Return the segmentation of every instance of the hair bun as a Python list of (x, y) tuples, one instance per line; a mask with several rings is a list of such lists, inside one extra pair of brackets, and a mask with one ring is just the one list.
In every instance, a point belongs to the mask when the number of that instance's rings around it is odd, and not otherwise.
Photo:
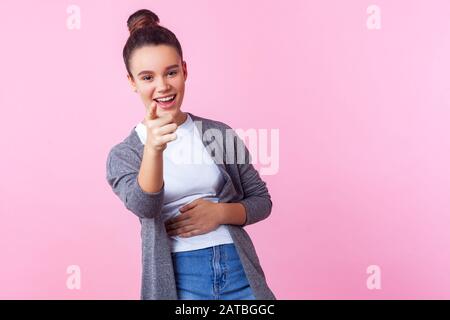
[(131, 15), (130, 16), (127, 21), (127, 24), (130, 35), (136, 31), (137, 30), (143, 28), (157, 26), (159, 23), (159, 19), (157, 15), (151, 11), (147, 9), (142, 9), (137, 11)]

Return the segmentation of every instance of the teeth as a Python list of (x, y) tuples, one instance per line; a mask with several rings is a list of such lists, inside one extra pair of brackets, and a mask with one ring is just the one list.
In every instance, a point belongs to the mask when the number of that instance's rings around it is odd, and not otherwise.
[(175, 96), (174, 95), (169, 97), (159, 99), (155, 99), (158, 101), (163, 102), (172, 100)]

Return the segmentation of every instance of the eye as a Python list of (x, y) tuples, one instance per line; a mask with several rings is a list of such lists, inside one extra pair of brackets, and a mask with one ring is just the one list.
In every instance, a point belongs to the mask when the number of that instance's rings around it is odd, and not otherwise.
[[(152, 77), (150, 76), (145, 76), (141, 78), (143, 79), (142, 80), (146, 81), (150, 78)], [(175, 75), (179, 72), (175, 71), (171, 71), (170, 73), (169, 71), (169, 75)]]

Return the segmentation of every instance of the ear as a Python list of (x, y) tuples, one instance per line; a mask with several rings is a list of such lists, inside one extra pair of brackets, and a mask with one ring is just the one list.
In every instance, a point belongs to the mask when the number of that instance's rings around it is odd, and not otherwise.
[(127, 78), (133, 91), (136, 92), (137, 92), (137, 88), (134, 80), (129, 74), (127, 74)]
[(187, 70), (187, 66), (185, 61), (182, 62), (182, 67), (185, 79), (185, 81), (186, 81), (188, 73)]

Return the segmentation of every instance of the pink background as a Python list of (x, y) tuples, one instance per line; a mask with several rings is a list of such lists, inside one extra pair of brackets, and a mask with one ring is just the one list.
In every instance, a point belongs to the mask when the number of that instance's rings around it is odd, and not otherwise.
[[(278, 174), (264, 177), (275, 204), (269, 219), (246, 228), (254, 242), (269, 284), (279, 299), (337, 299), (450, 298), (450, 196), (450, 125), (450, 1), (375, 1), (205, 1), (13, 1), (0, 1), (1, 68), (0, 99), (1, 196), (0, 205), (0, 299), (139, 299), (141, 265), (140, 228), (138, 218), (125, 209), (105, 180), (105, 161), (109, 149), (127, 136), (134, 125), (144, 117), (144, 107), (127, 83), (121, 51), (128, 35), (126, 20), (136, 9), (147, 8), (159, 14), (161, 24), (172, 30), (181, 41), (189, 73), (182, 110), (224, 122), (235, 128), (280, 129), (280, 165)], [(81, 7), (81, 30), (68, 30), (66, 7), (72, 3)], [(381, 8), (381, 30), (368, 30), (366, 8), (373, 3)], [(81, 267), (81, 290), (68, 290), (66, 267), (73, 264)], [(368, 290), (366, 267), (377, 264), (381, 269), (381, 290)]]

